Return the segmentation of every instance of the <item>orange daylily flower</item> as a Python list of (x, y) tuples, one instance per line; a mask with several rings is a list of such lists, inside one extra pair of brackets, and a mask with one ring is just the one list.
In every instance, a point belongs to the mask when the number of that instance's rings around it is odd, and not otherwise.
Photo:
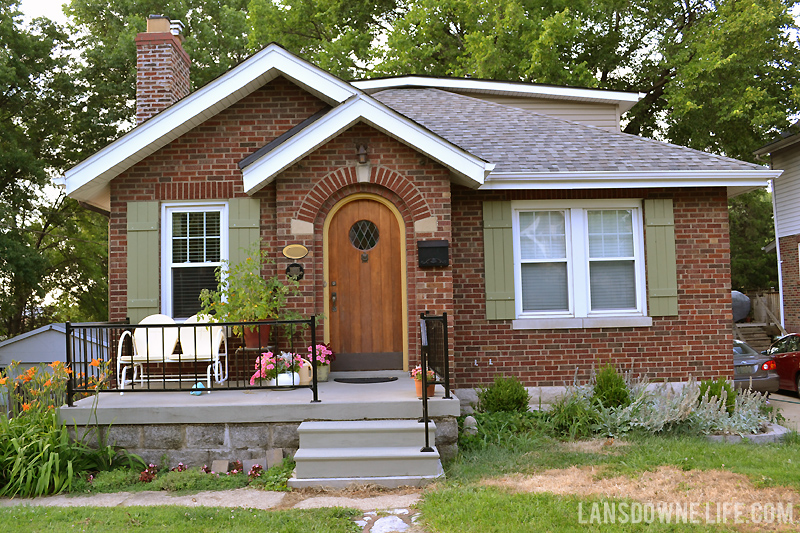
[(29, 403), (23, 403), (22, 406), (23, 411), (27, 411), (31, 408), (31, 404)]
[(53, 409), (55, 408), (54, 405), (52, 405), (52, 404), (48, 406), (48, 409)]
[(64, 364), (60, 361), (55, 361), (47, 365), (53, 368), (57, 368), (59, 365)]
[(89, 366), (98, 367), (100, 366), (101, 360), (93, 358)]
[(0, 378), (0, 385), (6, 385), (8, 378), (4, 376), (5, 377)]
[(48, 379), (43, 385), (48, 387), (52, 385), (52, 380)]

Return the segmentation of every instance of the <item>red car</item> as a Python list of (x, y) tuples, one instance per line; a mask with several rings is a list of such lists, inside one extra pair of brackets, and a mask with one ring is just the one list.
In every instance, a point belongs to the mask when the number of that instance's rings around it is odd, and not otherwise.
[(800, 334), (793, 333), (784, 336), (775, 341), (770, 348), (762, 352), (766, 355), (773, 357), (776, 363), (779, 380), (780, 388), (786, 390), (796, 391), (800, 392)]

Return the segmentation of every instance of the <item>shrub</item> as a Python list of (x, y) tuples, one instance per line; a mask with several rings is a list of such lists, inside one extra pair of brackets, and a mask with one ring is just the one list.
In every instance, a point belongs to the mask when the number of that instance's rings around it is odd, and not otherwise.
[(596, 376), (596, 381), (592, 399), (594, 403), (606, 408), (616, 408), (629, 406), (631, 402), (629, 390), (624, 377), (609, 363), (600, 370)]
[(529, 394), (523, 385), (514, 377), (505, 378), (500, 376), (496, 376), (493, 384), (487, 388), (478, 390), (479, 405), (478, 403), (478, 410), (486, 413), (503, 412), (519, 412), (523, 413), (528, 411), (530, 398)]
[(700, 385), (699, 397), (702, 398), (708, 393), (709, 397), (723, 398), (722, 391), (725, 391), (725, 396), (724, 401), (728, 414), (733, 414), (736, 403), (736, 394), (729, 382), (721, 378), (714, 380), (704, 380)]
[(587, 391), (578, 387), (569, 387), (565, 393), (557, 399), (549, 413), (549, 422), (552, 434), (558, 438), (566, 438), (570, 439), (585, 438), (591, 436), (597, 421), (597, 412), (590, 399)]

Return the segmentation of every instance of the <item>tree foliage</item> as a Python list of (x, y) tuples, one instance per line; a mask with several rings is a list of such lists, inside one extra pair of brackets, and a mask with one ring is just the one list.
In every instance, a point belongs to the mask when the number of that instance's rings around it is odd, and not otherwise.
[(731, 273), (732, 289), (744, 292), (778, 287), (777, 257), (775, 253), (767, 253), (761, 249), (774, 240), (773, 211), (771, 195), (763, 188), (729, 199), (729, 214), (731, 257)]
[[(341, 76), (360, 74), (375, 76), (411, 74), (481, 78), (591, 87), (644, 93), (642, 100), (628, 113), (624, 131), (750, 161), (753, 151), (786, 127), (788, 118), (800, 110), (798, 45), (789, 33), (798, 29), (790, 13), (797, 0), (625, 0), (419, 0), (345, 4), (338, 0), (314, 2), (307, 0), (251, 0), (249, 16), (251, 48), (274, 40)], [(342, 14), (345, 6), (352, 6), (355, 23)]]
[(76, 202), (62, 198), (53, 200), (54, 194), (45, 192), (50, 175), (76, 161), (80, 154), (74, 150), (79, 145), (74, 127), (78, 89), (72, 79), (71, 45), (65, 32), (47, 19), (38, 19), (27, 25), (22, 22), (18, 0), (0, 0), (0, 157), (0, 338), (20, 333), (64, 316), (100, 319), (107, 315), (104, 260), (107, 226), (105, 218), (81, 209)]

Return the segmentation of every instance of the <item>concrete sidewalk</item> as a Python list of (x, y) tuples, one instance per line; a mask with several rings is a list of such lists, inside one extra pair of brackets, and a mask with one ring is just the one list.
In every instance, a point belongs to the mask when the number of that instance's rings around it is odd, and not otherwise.
[(420, 513), (412, 507), (420, 500), (420, 492), (411, 490), (391, 492), (374, 496), (360, 496), (356, 493), (352, 494), (342, 493), (329, 494), (300, 491), (286, 492), (271, 492), (247, 488), (225, 491), (206, 491), (190, 495), (174, 496), (164, 492), (152, 491), (131, 493), (127, 492), (74, 496), (61, 495), (32, 498), (0, 498), (0, 506), (5, 507), (20, 505), (27, 506), (72, 507), (121, 507), (167, 505), (194, 507), (202, 506), (215, 507), (230, 507), (267, 510), (304, 509), (334, 507), (356, 508), (364, 513), (354, 520), (365, 533), (424, 533), (421, 527), (414, 525)]

